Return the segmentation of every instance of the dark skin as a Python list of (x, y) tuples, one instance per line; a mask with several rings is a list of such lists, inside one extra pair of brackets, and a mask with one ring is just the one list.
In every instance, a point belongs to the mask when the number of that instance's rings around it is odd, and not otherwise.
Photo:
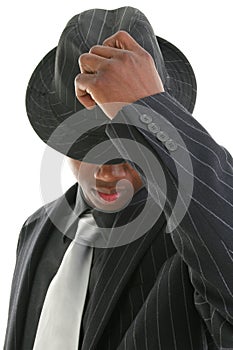
[[(69, 159), (70, 166), (79, 184), (82, 188), (86, 200), (93, 207), (95, 207), (105, 211), (116, 211), (124, 207), (128, 204), (132, 197), (143, 185), (140, 174), (128, 163), (123, 163), (111, 165), (99, 165), (88, 163), (73, 159)], [(111, 194), (117, 191), (121, 194), (117, 200), (113, 201), (107, 201), (99, 197), (97, 191), (107, 194)], [(123, 189), (119, 189), (120, 186)]]
[[(98, 105), (104, 112), (109, 119), (113, 119), (122, 107), (144, 97), (163, 92), (164, 90), (162, 82), (156, 69), (154, 61), (150, 54), (139, 45), (127, 32), (119, 31), (104, 41), (102, 45), (97, 45), (91, 48), (89, 52), (81, 55), (79, 59), (79, 64), (81, 73), (75, 78), (75, 87), (76, 95), (81, 104), (87, 109), (91, 109)], [(83, 191), (88, 202), (98, 208), (106, 210), (118, 210), (127, 204), (135, 193), (143, 186), (140, 174), (128, 163), (124, 163), (113, 165), (97, 165), (70, 159), (70, 164), (73, 172)], [(114, 201), (108, 202), (97, 196), (94, 189), (98, 189), (105, 193), (114, 193), (117, 189), (117, 182), (119, 187), (124, 187), (121, 193), (121, 197)]]
[(87, 108), (93, 108), (96, 104), (100, 106), (109, 119), (113, 119), (119, 110), (125, 105), (147, 96), (163, 92), (164, 90), (163, 85), (158, 73), (152, 56), (133, 39), (127, 32), (119, 31), (104, 41), (102, 45), (93, 46), (88, 53), (82, 54), (79, 59), (79, 63), (81, 72), (75, 79), (75, 85), (76, 95), (79, 101)]

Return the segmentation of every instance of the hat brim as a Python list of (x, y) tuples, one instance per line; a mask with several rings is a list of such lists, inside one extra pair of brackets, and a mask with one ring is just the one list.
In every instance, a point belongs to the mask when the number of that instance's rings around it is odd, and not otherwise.
[[(55, 60), (57, 47), (56, 47), (43, 58), (34, 71), (30, 79), (26, 93), (26, 108), (30, 123), (37, 134), (48, 145), (52, 134), (66, 118), (70, 117), (74, 112), (62, 106), (60, 115), (54, 111), (54, 107), (51, 103), (54, 94), (53, 85)], [(196, 99), (196, 81), (194, 73), (190, 63), (183, 53), (175, 46), (163, 38), (156, 36), (159, 46), (161, 50), (169, 77), (169, 85), (167, 88), (168, 93), (176, 99), (180, 103), (192, 114)], [(93, 129), (91, 133), (84, 133), (81, 138), (84, 140), (88, 137), (88, 145), (86, 142), (86, 150), (80, 149), (81, 145), (80, 141), (72, 145), (68, 150), (61, 145), (61, 143), (50, 145), (54, 148), (72, 158), (83, 160), (83, 152), (88, 152), (88, 149), (96, 145), (96, 136), (99, 138), (98, 142), (106, 141), (107, 137), (103, 130), (104, 125)], [(102, 125), (104, 120), (102, 115), (99, 116)], [(117, 158), (121, 158), (120, 154)]]

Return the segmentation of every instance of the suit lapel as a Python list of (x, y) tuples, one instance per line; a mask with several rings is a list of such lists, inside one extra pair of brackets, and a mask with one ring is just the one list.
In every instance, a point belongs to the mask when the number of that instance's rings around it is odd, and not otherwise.
[(41, 231), (33, 230), (31, 237), (26, 237), (23, 248), (20, 252), (18, 258), (19, 263), (17, 263), (12, 284), (12, 301), (11, 299), (12, 308), (15, 312), (9, 312), (8, 329), (6, 339), (6, 348), (11, 349), (18, 350), (22, 341), (25, 319), (27, 311), (31, 288), (32, 288), (33, 278), (36, 267), (40, 258), (40, 253), (43, 248), (48, 236), (49, 228), (51, 224), (44, 217), (42, 224), (43, 228), (43, 232)]
[[(55, 202), (47, 205), (46, 209), (42, 208), (30, 217), (22, 229), (21, 234), (21, 245), (18, 256), (12, 283), (12, 291), (10, 303), (10, 308), (7, 331), (6, 333), (5, 346), (6, 349), (18, 350), (21, 348), (23, 333), (30, 295), (32, 287), (34, 275), (38, 264), (41, 258), (41, 252), (43, 251), (51, 233), (58, 233), (57, 237), (63, 237), (50, 219), (60, 215), (64, 201), (64, 196), (63, 196)], [(75, 201), (75, 199), (77, 188), (77, 184), (76, 184), (70, 188), (65, 195), (70, 204)], [(64, 253), (68, 246), (64, 244)], [(67, 215), (63, 212), (65, 217)]]

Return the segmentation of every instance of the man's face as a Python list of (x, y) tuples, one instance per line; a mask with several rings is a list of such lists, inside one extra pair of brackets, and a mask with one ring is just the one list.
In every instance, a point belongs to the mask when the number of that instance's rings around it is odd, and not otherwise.
[(111, 165), (107, 164), (102, 165), (92, 164), (73, 159), (68, 159), (72, 170), (77, 180), (83, 191), (86, 200), (91, 206), (108, 212), (117, 211), (124, 208), (131, 200), (133, 196), (143, 185), (142, 179), (139, 173), (128, 163), (113, 164)]

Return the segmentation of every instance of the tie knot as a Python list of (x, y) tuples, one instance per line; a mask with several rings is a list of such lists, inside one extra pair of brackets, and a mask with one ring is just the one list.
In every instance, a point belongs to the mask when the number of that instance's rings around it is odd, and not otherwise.
[(97, 225), (91, 211), (89, 209), (89, 211), (82, 214), (79, 219), (77, 230), (75, 237), (75, 242), (80, 244), (89, 246), (93, 246), (96, 239), (98, 239), (98, 235), (100, 235), (100, 229)]

